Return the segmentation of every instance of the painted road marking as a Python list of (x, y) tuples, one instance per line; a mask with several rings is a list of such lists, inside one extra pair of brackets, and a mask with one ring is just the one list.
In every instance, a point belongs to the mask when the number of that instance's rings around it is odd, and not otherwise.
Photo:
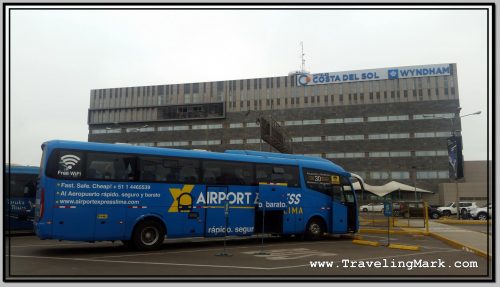
[(258, 254), (258, 251), (254, 251), (240, 252), (244, 254), (254, 255), (255, 257), (259, 257), (264, 258), (268, 260), (291, 260), (314, 256), (318, 256), (322, 257), (329, 256), (334, 256), (338, 254), (334, 253), (328, 253), (320, 251), (313, 250), (305, 248), (296, 248), (292, 249), (285, 249), (265, 250), (270, 254)]
[[(157, 265), (172, 266), (206, 267), (211, 268), (221, 268), (244, 269), (267, 270), (289, 269), (293, 268), (304, 267), (310, 267), (310, 264), (294, 265), (290, 266), (270, 267), (247, 266), (225, 265), (194, 264), (184, 263), (156, 262), (149, 262), (127, 261), (107, 260), (103, 260), (80, 258), (49, 257), (45, 256), (36, 256), (12, 255), (9, 257), (18, 258), (29, 258), (42, 259), (59, 260), (80, 261), (89, 262), (106, 263), (110, 263), (117, 264), (115, 263), (130, 264)], [(396, 258), (420, 255), (440, 253), (463, 252), (460, 250), (455, 250), (443, 251), (438, 251), (420, 252), (416, 253), (388, 256), (384, 256), (365, 258), (355, 259), (351, 260), (361, 261), (381, 259), (388, 258)], [(340, 263), (343, 261), (341, 260), (332, 263)]]
[[(216, 248), (202, 249), (196, 250), (176, 251), (156, 252), (138, 253), (119, 255), (102, 256), (96, 257), (89, 257), (93, 259), (108, 258), (127, 257), (140, 256), (144, 256), (157, 255), (177, 253), (182, 253), (201, 252), (208, 251), (221, 250), (221, 246)], [(324, 241), (322, 242), (308, 242), (286, 243), (282, 243), (279, 245), (283, 246), (306, 245), (322, 243), (327, 243), (336, 242), (334, 241)], [(251, 248), (256, 246), (256, 244), (254, 244), (250, 246), (231, 246), (226, 249), (230, 250), (239, 249)]]
[(246, 269), (267, 270), (271, 270), (291, 268), (299, 267), (308, 265), (283, 266), (279, 267), (267, 267), (245, 266), (219, 265), (199, 264), (180, 263), (160, 262), (151, 262), (129, 261), (103, 260), (90, 259), (82, 258), (70, 258), (58, 257), (36, 256), (12, 255), (9, 257), (16, 258), (30, 258), (41, 259), (60, 260), (81, 261), (92, 262), (113, 263), (134, 264), (157, 265), (179, 266), (200, 267), (223, 268)]

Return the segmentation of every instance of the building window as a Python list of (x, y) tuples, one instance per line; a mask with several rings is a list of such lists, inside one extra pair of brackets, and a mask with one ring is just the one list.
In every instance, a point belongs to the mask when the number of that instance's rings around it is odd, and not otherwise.
[(393, 116), (388, 116), (388, 121), (394, 121), (409, 120), (409, 115), (397, 115)]
[(389, 157), (389, 152), (369, 152), (369, 157)]
[(327, 153), (326, 156), (326, 158), (345, 158), (345, 154), (343, 153)]
[(194, 140), (196, 141), (192, 141), (191, 144), (194, 145), (207, 145), (207, 140)]
[(378, 140), (379, 139), (387, 139), (389, 138), (388, 134), (369, 134), (368, 137), (368, 139)]
[(221, 144), (221, 140), (208, 140), (207, 143), (207, 145), (219, 145)]
[(391, 173), (390, 175), (392, 179), (409, 179), (410, 177), (410, 173), (407, 171), (391, 171)]
[(174, 127), (172, 126), (165, 126), (163, 127), (158, 127), (158, 131), (173, 131), (174, 129)]
[(208, 129), (220, 129), (222, 128), (222, 124), (209, 124), (208, 127)]
[(411, 156), (411, 152), (409, 151), (391, 151), (389, 156), (392, 157), (409, 157)]
[(354, 171), (350, 173), (352, 173), (358, 175), (362, 178), (366, 178), (366, 172), (364, 171)]
[(357, 117), (355, 118), (344, 118), (344, 123), (352, 123), (363, 122), (363, 118), (361, 117)]
[(246, 139), (246, 143), (249, 144), (254, 144), (259, 143), (262, 141), (258, 138), (256, 139)]
[(364, 140), (364, 135), (359, 134), (357, 135), (345, 135), (345, 139), (346, 141), (351, 140)]
[(178, 126), (174, 126), (174, 130), (176, 131), (181, 130), (189, 130), (189, 126), (185, 125), (182, 125)]
[(166, 147), (173, 146), (173, 142), (158, 142), (157, 145), (159, 147)]
[(189, 142), (187, 141), (174, 141), (173, 143), (172, 141), (172, 146), (188, 146), (189, 144)]
[(364, 157), (364, 153), (362, 152), (346, 152), (345, 154), (345, 158), (362, 158)]
[(326, 154), (326, 158), (360, 158), (365, 157), (364, 153), (360, 152), (345, 152), (347, 153), (339, 152), (334, 152), (332, 153), (328, 153)]
[(434, 133), (437, 134), (434, 136), (439, 137), (448, 137), (452, 136), (451, 132), (445, 131), (447, 132), (438, 132)]
[(230, 139), (229, 143), (232, 144), (243, 144), (243, 140), (241, 139)]
[(391, 133), (390, 135), (389, 133), (389, 138), (392, 139), (397, 139), (408, 138), (410, 137), (409, 133)]
[(309, 154), (304, 154), (304, 156), (318, 157), (322, 157), (322, 154), (314, 153), (307, 153)]
[(303, 125), (308, 125), (321, 124), (321, 120), (317, 119), (318, 120), (303, 120)]
[(335, 124), (344, 123), (344, 119), (343, 118), (340, 118), (336, 119), (326, 119), (325, 122), (327, 124)]
[(292, 142), (302, 142), (303, 140), (303, 138), (301, 137), (292, 137)]
[(388, 119), (388, 117), (386, 116), (375, 116), (373, 117), (369, 117), (367, 118), (368, 122), (372, 122), (387, 121)]
[(451, 136), (451, 132), (419, 132), (414, 134), (415, 138), (424, 138), (441, 137), (447, 137)]
[(373, 179), (389, 179), (390, 177), (390, 176), (389, 172), (385, 171), (373, 171), (371, 172), (370, 173), (370, 178)]
[(232, 128), (241, 128), (243, 127), (243, 123), (231, 123), (229, 127)]
[(302, 125), (302, 121), (298, 120), (300, 121), (286, 121), (284, 122), (285, 126), (289, 126)]
[(310, 137), (303, 137), (303, 141), (306, 142), (321, 141), (321, 136), (314, 136)]
[(415, 120), (428, 119), (438, 119), (443, 118), (450, 119), (455, 117), (455, 114), (453, 113), (441, 113), (437, 114), (423, 114), (413, 115), (413, 119)]
[(449, 178), (449, 171), (445, 170), (432, 170), (430, 171), (417, 171), (417, 179), (445, 179)]
[(245, 127), (251, 128), (258, 127), (260, 126), (256, 123), (254, 122), (250, 122), (245, 124), (247, 126)]
[(340, 135), (336, 136), (327, 136), (326, 139), (328, 141), (341, 141), (345, 140), (345, 136), (343, 135)]
[[(433, 150), (429, 150), (427, 151), (415, 151), (415, 156), (435, 156), (437, 155), (437, 151)], [(444, 154), (447, 155), (447, 154), (448, 153)]]
[(207, 125), (205, 124), (203, 125), (192, 125), (191, 128), (193, 130), (203, 130), (207, 129)]

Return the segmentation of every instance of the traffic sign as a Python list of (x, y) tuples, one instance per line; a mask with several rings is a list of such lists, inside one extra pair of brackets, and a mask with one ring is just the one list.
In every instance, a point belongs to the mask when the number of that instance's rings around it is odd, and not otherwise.
[(384, 202), (384, 216), (390, 217), (391, 216), (392, 216), (393, 209), (392, 208), (392, 202)]

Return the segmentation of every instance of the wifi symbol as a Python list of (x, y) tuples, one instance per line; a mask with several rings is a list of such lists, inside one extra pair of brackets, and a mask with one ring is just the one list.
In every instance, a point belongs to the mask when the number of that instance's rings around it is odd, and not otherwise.
[(62, 156), (61, 159), (64, 165), (67, 169), (72, 169), (80, 160), (81, 159), (77, 156), (73, 155), (64, 155), (66, 156)]

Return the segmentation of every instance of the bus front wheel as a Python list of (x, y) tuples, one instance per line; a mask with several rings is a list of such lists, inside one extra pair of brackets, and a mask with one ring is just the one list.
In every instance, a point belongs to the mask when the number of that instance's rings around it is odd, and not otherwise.
[(323, 221), (319, 219), (315, 218), (315, 219), (310, 220), (307, 226), (306, 233), (306, 239), (309, 240), (319, 240), (323, 237), (325, 230)]
[(158, 249), (162, 244), (166, 233), (162, 225), (158, 222), (154, 220), (146, 220), (138, 223), (135, 228), (133, 233), (132, 240), (134, 247), (139, 250), (151, 250)]

